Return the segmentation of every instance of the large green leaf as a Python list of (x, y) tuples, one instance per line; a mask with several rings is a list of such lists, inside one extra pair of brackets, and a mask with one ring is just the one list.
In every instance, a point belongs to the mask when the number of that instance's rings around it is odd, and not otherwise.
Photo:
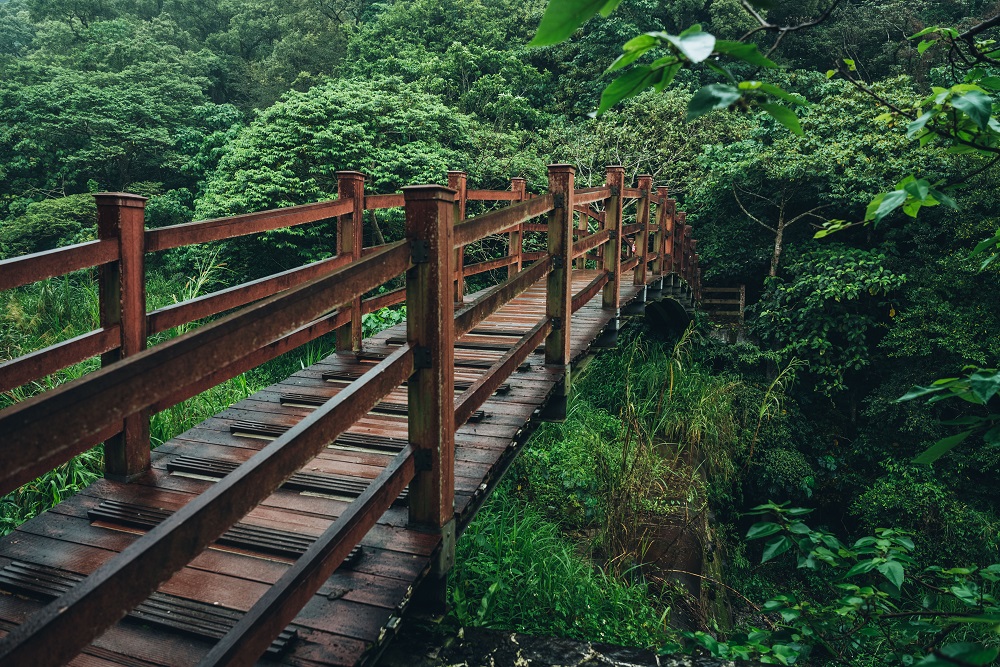
[(883, 574), (897, 589), (901, 588), (905, 576), (903, 567), (898, 561), (888, 561), (878, 566), (879, 572)]
[(734, 58), (757, 66), (769, 68), (776, 68), (777, 64), (760, 53), (759, 49), (756, 44), (725, 40), (717, 40), (715, 46), (715, 51), (719, 53), (728, 55)]
[(606, 87), (602, 94), (597, 114), (602, 114), (619, 102), (633, 96), (654, 85), (658, 80), (661, 74), (660, 70), (655, 70), (648, 66), (640, 66), (634, 68), (616, 79)]
[(959, 664), (969, 667), (980, 667), (992, 663), (1000, 654), (1000, 649), (992, 647), (987, 647), (975, 642), (963, 642), (943, 646), (916, 663), (916, 667), (954, 667)]
[(783, 536), (771, 541), (767, 544), (763, 552), (761, 562), (762, 563), (766, 562), (778, 556), (787, 551), (793, 544), (791, 540), (787, 537)]
[(751, 526), (746, 537), (748, 539), (756, 539), (772, 535), (781, 531), (781, 527), (779, 524), (772, 522), (758, 522)]
[(716, 39), (712, 34), (698, 30), (693, 32), (689, 30), (677, 36), (661, 33), (663, 37), (672, 44), (686, 57), (693, 63), (700, 63), (707, 59), (715, 49)]
[(992, 98), (977, 90), (973, 90), (952, 98), (952, 106), (966, 113), (973, 122), (981, 129), (986, 128), (992, 114), (992, 106), (993, 102)]
[(619, 4), (620, 0), (550, 0), (536, 33), (529, 46), (544, 46), (558, 43), (568, 38), (580, 26), (599, 12), (606, 16), (611, 11)]
[(691, 99), (688, 106), (687, 120), (691, 121), (715, 109), (725, 109), (741, 98), (741, 91), (734, 86), (726, 84), (711, 84), (701, 88)]
[(931, 464), (970, 436), (973, 431), (969, 430), (942, 439), (913, 459), (913, 462), (919, 464)]
[(761, 108), (792, 132), (792, 133), (800, 136), (804, 134), (798, 118), (792, 110), (779, 104), (770, 103), (760, 104)]

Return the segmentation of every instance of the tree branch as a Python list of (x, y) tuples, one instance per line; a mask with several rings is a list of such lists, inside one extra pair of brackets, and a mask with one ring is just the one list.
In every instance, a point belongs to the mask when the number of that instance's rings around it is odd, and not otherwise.
[(757, 223), (770, 231), (775, 234), (777, 234), (777, 229), (771, 227), (766, 224), (750, 213), (744, 206), (738, 196), (736, 192), (736, 188), (734, 186), (733, 191), (734, 197), (741, 210), (751, 219)]

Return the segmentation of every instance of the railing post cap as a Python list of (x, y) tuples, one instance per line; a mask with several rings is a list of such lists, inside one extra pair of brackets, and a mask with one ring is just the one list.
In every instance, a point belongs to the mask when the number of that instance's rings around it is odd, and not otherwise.
[[(669, 188), (666, 186), (657, 186), (656, 189), (657, 195), (666, 198), (669, 194)], [(670, 201), (672, 200), (667, 200)]]
[(524, 182), (526, 182), (526, 178), (521, 176), (516, 176), (511, 178), (511, 181)]
[(575, 173), (576, 169), (574, 165), (570, 164), (560, 163), (556, 163), (547, 165), (547, 168), (550, 173), (555, 172), (564, 172)]
[(454, 202), (458, 193), (455, 189), (449, 188), (445, 186), (434, 184), (429, 184), (425, 185), (416, 185), (403, 187), (402, 192), (406, 201), (432, 200), (440, 200), (450, 202)]
[(647, 181), (651, 182), (653, 180), (653, 176), (650, 174), (642, 173), (644, 174), (639, 174), (637, 177), (637, 181)]
[(467, 174), (468, 173), (463, 170), (448, 170), (447, 173), (449, 176), (454, 174), (455, 175), (459, 175), (466, 176)]
[(125, 207), (144, 208), (149, 198), (131, 193), (117, 192), (102, 192), (93, 194), (98, 206), (102, 206), (115, 205)]
[(367, 176), (363, 173), (358, 171), (348, 170), (339, 170), (335, 172), (338, 179), (345, 179), (364, 180)]
[(618, 171), (623, 172), (625, 171), (625, 167), (621, 165), (607, 165), (606, 168), (607, 171)]

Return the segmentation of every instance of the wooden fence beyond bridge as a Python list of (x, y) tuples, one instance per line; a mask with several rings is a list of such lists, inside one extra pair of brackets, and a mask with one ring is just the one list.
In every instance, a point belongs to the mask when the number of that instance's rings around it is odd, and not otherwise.
[[(242, 665), (256, 663), (352, 665), (371, 661), (393, 631), (417, 584), (434, 600), (454, 559), (455, 540), (507, 467), (546, 405), (557, 410), (569, 392), (572, 366), (602, 334), (616, 330), (623, 305), (656, 297), (665, 281), (684, 286), (693, 300), (701, 296), (696, 242), (673, 200), (646, 175), (627, 188), (623, 167), (608, 167), (606, 185), (576, 189), (572, 165), (551, 165), (547, 194), (529, 195), (523, 179), (513, 179), (510, 191), (469, 190), (464, 172), (449, 172), (448, 185), (412, 186), (397, 194), (365, 195), (363, 174), (341, 171), (337, 200), (155, 229), (143, 228), (144, 198), (122, 193), (98, 194), (98, 240), (0, 262), (0, 292), (89, 267), (99, 269), (100, 329), (0, 364), (0, 391), (8, 391), (97, 355), (101, 369), (0, 411), (0, 494), (6, 494), (103, 441), (106, 477), (0, 540), (0, 665)], [(145, 309), (145, 254), (335, 218), (337, 251), (334, 257), (147, 313)], [(150, 452), (149, 416), (329, 332), (336, 332), (338, 353), (222, 413)], [(404, 207), (406, 238), (366, 249), (361, 236), (364, 211)], [(406, 323), (362, 340), (362, 315), (406, 301)], [(463, 248), (497, 234), (506, 239), (506, 255), (468, 265)], [(465, 277), (506, 268), (506, 281), (465, 296)], [(148, 336), (226, 312), (206, 325), (147, 349)], [(508, 206), (466, 219), (467, 202), (508, 202)], [(523, 252), (526, 236), (545, 233), (545, 251)], [(405, 287), (367, 296), (403, 275)]]

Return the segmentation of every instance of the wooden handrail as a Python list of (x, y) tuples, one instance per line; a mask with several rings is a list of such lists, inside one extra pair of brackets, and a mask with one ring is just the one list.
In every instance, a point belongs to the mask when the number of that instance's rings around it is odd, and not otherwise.
[(347, 264), (353, 260), (352, 255), (337, 255), (337, 256), (300, 267), (167, 306), (151, 312), (147, 314), (149, 334), (153, 334), (242, 306), (304, 283)]
[(185, 386), (210, 373), (215, 368), (236, 363), (251, 351), (313, 321), (337, 305), (378, 286), (387, 278), (403, 272), (410, 263), (409, 244), (401, 240), (379, 252), (284, 293), (270, 298), (196, 330), (36, 397), (31, 398), (0, 412), (0, 432), (19, 446), (7, 451), (7, 464), (0, 478), (0, 493), (5, 493), (53, 468), (96, 443), (94, 437), (125, 417), (152, 406), (177, 387)]
[(578, 241), (573, 244), (572, 255), (574, 259), (579, 257), (596, 248), (606, 243), (610, 240), (610, 231), (606, 229), (590, 235), (585, 238)]
[(404, 207), (404, 198), (402, 193), (391, 193), (393, 194), (371, 195), (365, 196), (364, 201), (364, 210), (377, 210)]
[(551, 211), (554, 206), (554, 197), (549, 194), (465, 220), (454, 226), (454, 243), (456, 248), (469, 244), (491, 235), (505, 232), (525, 221)]
[(530, 330), (508, 351), (455, 400), (455, 422), (456, 428), (467, 422), (470, 417), (524, 361), (539, 345), (552, 330), (552, 318), (545, 318)]
[(77, 363), (109, 351), (118, 347), (120, 336), (119, 327), (116, 325), (108, 328), (101, 328), (4, 362), (0, 363), (0, 392), (5, 392), (37, 379), (44, 377)]
[(81, 269), (90, 268), (119, 259), (117, 242), (102, 239), (73, 245), (0, 261), (0, 292), (49, 278), (64, 275)]
[(604, 200), (611, 196), (611, 188), (605, 185), (597, 187), (578, 189), (574, 189), (574, 204), (580, 206)]
[(332, 200), (209, 220), (185, 223), (146, 231), (146, 252), (155, 252), (183, 246), (221, 240), (333, 218), (351, 213), (354, 209), (353, 201)]
[(471, 201), (519, 201), (520, 198), (519, 193), (511, 191), (489, 190), (468, 190), (467, 198)]

